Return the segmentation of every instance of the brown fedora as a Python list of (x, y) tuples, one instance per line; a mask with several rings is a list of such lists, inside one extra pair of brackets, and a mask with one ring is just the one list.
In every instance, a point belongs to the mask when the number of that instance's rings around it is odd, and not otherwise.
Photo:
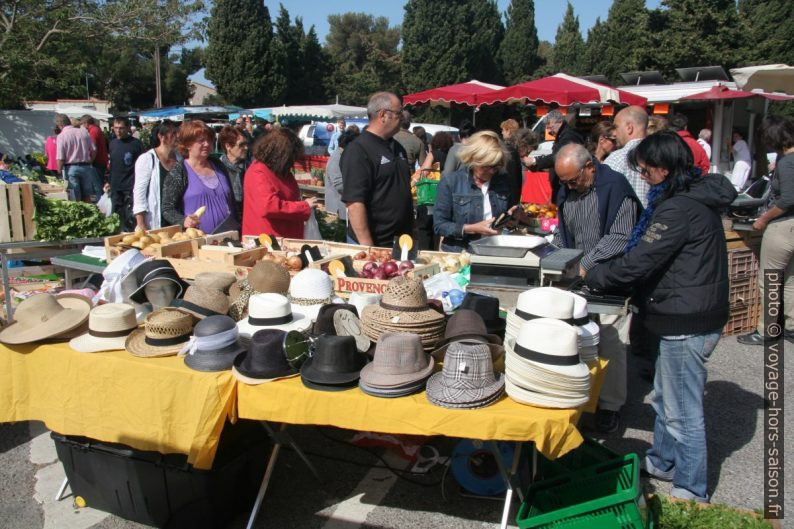
[(0, 331), (0, 342), (13, 345), (35, 342), (58, 336), (79, 327), (87, 321), (92, 304), (86, 298), (78, 297), (65, 297), (57, 300), (52, 294), (42, 293), (30, 297), (21, 302), (14, 313), (14, 322)]
[(177, 299), (172, 302), (172, 306), (178, 309), (188, 313), (200, 319), (210, 316), (217, 315), (226, 315), (229, 310), (229, 303), (228, 298), (221, 290), (194, 285), (187, 288), (183, 299)]
[(229, 293), (229, 288), (236, 282), (236, 278), (234, 274), (223, 272), (202, 272), (197, 274), (194, 281), (194, 285), (219, 290), (225, 293)]
[(458, 309), (449, 320), (443, 338), (437, 345), (432, 354), (437, 360), (443, 360), (447, 350), (452, 343), (483, 344), (487, 346), (491, 352), (495, 371), (503, 370), (505, 350), (499, 337), (487, 332), (487, 327), (482, 317), (478, 313), (468, 309)]

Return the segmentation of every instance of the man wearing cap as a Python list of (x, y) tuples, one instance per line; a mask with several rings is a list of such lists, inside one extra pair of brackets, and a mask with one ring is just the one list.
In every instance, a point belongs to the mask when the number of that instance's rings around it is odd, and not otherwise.
[(348, 206), (348, 242), (369, 246), (392, 246), (394, 237), (404, 234), (411, 234), (413, 229), (413, 205), (410, 188), (410, 171), (405, 150), (394, 138), (400, 127), (402, 109), (400, 100), (395, 94), (388, 92), (377, 92), (371, 96), (367, 108), (369, 124), (359, 137), (345, 148), (340, 164), (343, 178), (343, 189), (342, 200)]
[[(625, 176), (594, 160), (583, 145), (572, 144), (564, 147), (557, 153), (555, 168), (561, 187), (558, 197), (559, 217), (559, 227), (554, 243), (562, 247), (580, 249), (585, 251), (580, 263), (580, 270), (582, 277), (597, 264), (622, 255), (642, 208), (639, 200)], [(599, 355), (608, 359), (610, 363), (607, 369), (596, 415), (596, 429), (602, 433), (611, 433), (618, 429), (620, 422), (619, 411), (627, 398), (625, 338), (620, 335), (628, 331), (628, 317), (601, 316)]]

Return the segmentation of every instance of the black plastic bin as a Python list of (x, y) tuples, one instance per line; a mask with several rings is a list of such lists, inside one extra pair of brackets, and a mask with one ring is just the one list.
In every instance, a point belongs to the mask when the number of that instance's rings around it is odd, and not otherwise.
[(251, 509), (270, 453), (270, 441), (262, 425), (252, 421), (239, 421), (235, 424), (225, 424), (212, 469), (199, 471), (187, 463), (187, 455), (141, 451), (122, 444), (100, 442), (89, 438), (52, 433), (59, 459), (62, 463), (73, 494), (84, 498), (87, 506), (144, 524), (168, 528), (221, 528), (238, 513)]

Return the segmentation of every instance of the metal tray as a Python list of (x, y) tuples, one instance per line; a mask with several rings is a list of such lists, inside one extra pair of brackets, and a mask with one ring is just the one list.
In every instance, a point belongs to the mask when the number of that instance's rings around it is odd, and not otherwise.
[(525, 236), (509, 235), (499, 235), (482, 238), (474, 241), (470, 244), (470, 251), (477, 255), (503, 257), (523, 258), (529, 250), (530, 250), (548, 243), (543, 237), (529, 235)]

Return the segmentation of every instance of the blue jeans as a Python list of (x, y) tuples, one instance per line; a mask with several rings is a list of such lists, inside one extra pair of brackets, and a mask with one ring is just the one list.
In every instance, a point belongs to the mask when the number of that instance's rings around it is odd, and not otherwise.
[(646, 454), (646, 468), (650, 474), (673, 482), (672, 497), (708, 502), (707, 485), (707, 452), (703, 405), (704, 388), (707, 377), (705, 364), (719, 341), (721, 330), (713, 332), (682, 337), (661, 336), (652, 399), (652, 405), (656, 413), (653, 444)]
[(74, 200), (81, 201), (87, 199), (94, 203), (98, 201), (102, 194), (102, 183), (99, 178), (93, 165), (67, 165), (64, 169), (65, 175), (68, 182), (68, 189), (73, 192)]

